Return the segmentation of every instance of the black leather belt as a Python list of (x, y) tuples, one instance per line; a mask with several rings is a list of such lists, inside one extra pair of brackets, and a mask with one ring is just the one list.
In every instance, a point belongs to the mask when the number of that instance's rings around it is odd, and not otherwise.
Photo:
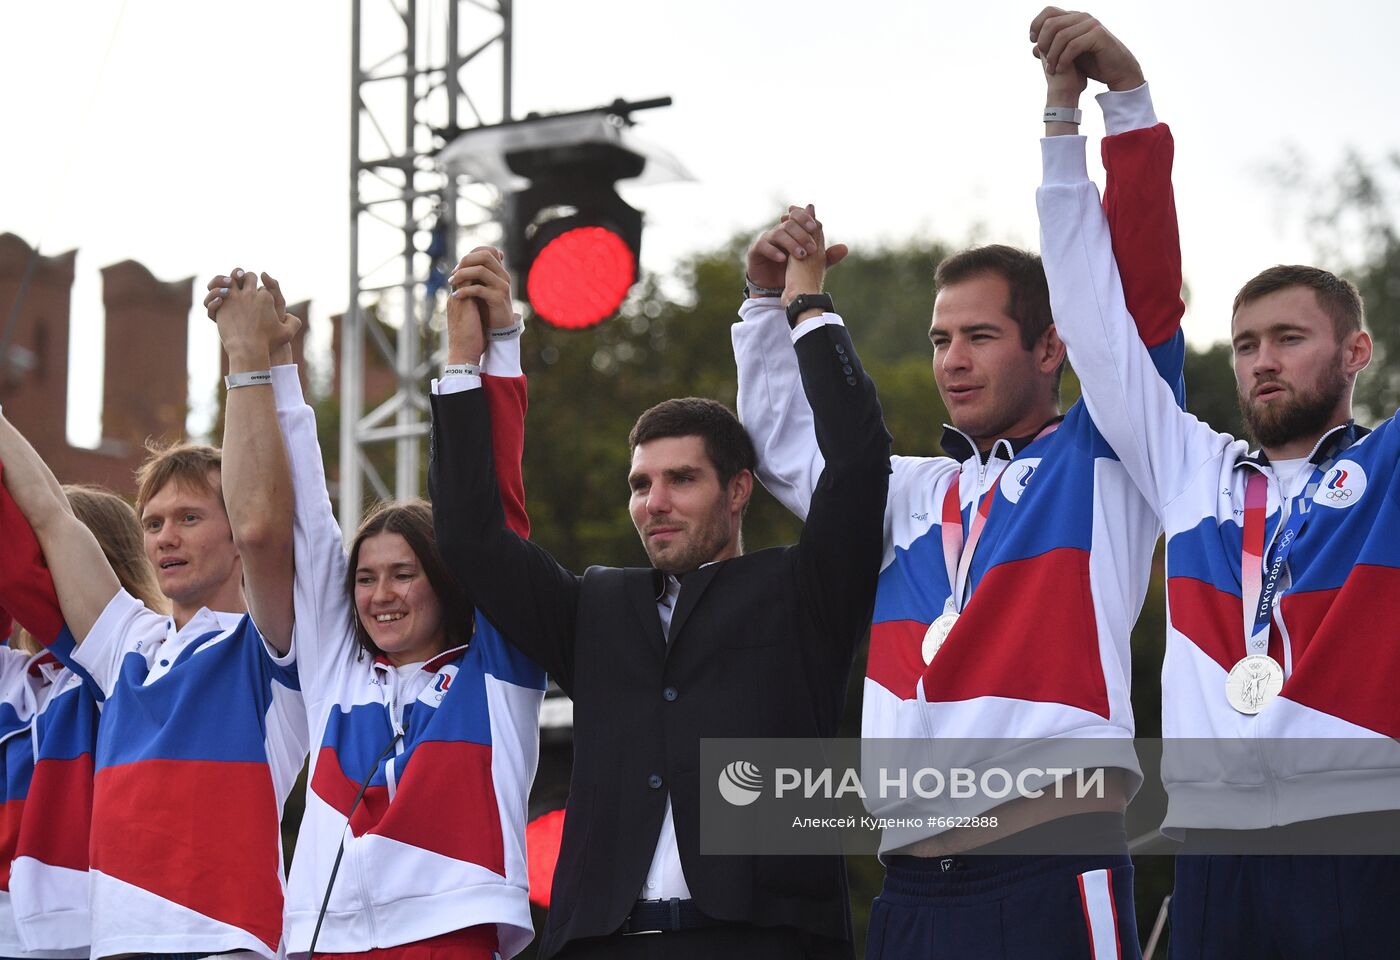
[(631, 912), (618, 931), (623, 935), (670, 932), (718, 925), (722, 922), (703, 914), (691, 899), (672, 898), (668, 900), (640, 900), (635, 903)]

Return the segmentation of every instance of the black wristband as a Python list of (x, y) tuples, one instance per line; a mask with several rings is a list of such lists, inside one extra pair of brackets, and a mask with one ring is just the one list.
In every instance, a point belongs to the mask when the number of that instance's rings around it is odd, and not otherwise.
[(795, 328), (799, 316), (803, 313), (813, 309), (820, 309), (825, 312), (834, 312), (834, 305), (831, 296), (825, 293), (818, 293), (814, 294), (803, 294), (794, 298), (786, 307), (786, 315), (790, 326)]

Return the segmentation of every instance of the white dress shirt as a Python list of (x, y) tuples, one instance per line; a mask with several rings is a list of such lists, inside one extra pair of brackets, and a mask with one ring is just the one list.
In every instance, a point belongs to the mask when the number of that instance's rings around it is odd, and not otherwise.
[[(677, 843), (670, 799), (668, 794), (666, 810), (653, 857), (645, 882), (638, 899), (645, 900), (669, 899), (673, 898), (690, 899), (691, 895), (684, 876)], [(657, 607), (664, 633), (669, 641), (669, 633), (672, 616), (679, 596), (681, 585), (677, 577), (667, 574), (665, 588), (657, 600)]]

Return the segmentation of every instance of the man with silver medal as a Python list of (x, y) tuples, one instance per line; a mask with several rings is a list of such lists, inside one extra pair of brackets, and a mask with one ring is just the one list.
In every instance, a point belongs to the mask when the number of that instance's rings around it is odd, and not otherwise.
[[(980, 798), (991, 827), (951, 828), (933, 824), (939, 805), (866, 796), (872, 816), (925, 822), (927, 826), (883, 830), (884, 888), (872, 911), (867, 957), (1013, 956), (1138, 955), (1123, 810), (1140, 782), (1128, 690), (1129, 636), (1146, 591), (1159, 525), (1079, 403), (1060, 411), (1059, 382), (1063, 359), (1039, 257), (1029, 252), (994, 244), (953, 254), (936, 267), (931, 337), (933, 377), (952, 424), (943, 431), (943, 457), (895, 456), (885, 514), (885, 549), (862, 703), (862, 766), (892, 750), (959, 761), (1024, 768), (1026, 755), (1068, 743), (1080, 768), (1104, 772), (1108, 788), (1094, 797), (1016, 795), (1008, 800)], [(1129, 192), (1157, 210), (1123, 225), (1124, 262), (1141, 264), (1131, 298), (1146, 344), (1162, 362), (1162, 378), (1179, 387), (1182, 356), (1180, 278), (1154, 254), (1175, 243), (1170, 132), (1156, 120), (1142, 73), (1130, 51), (1094, 22), (1095, 74), (1112, 89), (1103, 99), (1110, 190)], [(739, 373), (739, 413), (757, 446), (761, 482), (790, 510), (803, 517), (821, 466), (786, 324), (772, 292), (780, 285), (782, 258), (812, 254), (800, 210), (754, 245), (748, 260), (748, 299), (732, 332)], [(1044, 119), (1077, 123), (1077, 111), (1054, 109)], [(1020, 918), (1013, 936), (1000, 921), (1005, 910)], [(1033, 33), (1064, 12), (1045, 12), (1032, 25)], [(997, 910), (984, 904), (986, 890), (996, 891)], [(929, 925), (948, 932), (931, 940)]]
[(1400, 699), (1393, 696), (1400, 658), (1394, 623), (1400, 615), (1400, 433), (1393, 417), (1370, 431), (1352, 422), (1352, 388), (1373, 355), (1361, 299), (1354, 285), (1321, 268), (1299, 265), (1270, 266), (1243, 285), (1231, 306), (1229, 330), (1240, 410), (1257, 450), (1178, 409), (1139, 343), (1115, 259), (1116, 243), (1074, 137), (1053, 137), (1044, 144), (1046, 176), (1038, 194), (1042, 247), (1056, 320), (1094, 419), (1163, 524), (1166, 537), (1168, 631), (1163, 673), (1163, 777), (1169, 802), (1162, 832), (1184, 842), (1171, 903), (1171, 960), (1395, 957), (1400, 938), (1400, 859), (1392, 855), (1400, 838)]

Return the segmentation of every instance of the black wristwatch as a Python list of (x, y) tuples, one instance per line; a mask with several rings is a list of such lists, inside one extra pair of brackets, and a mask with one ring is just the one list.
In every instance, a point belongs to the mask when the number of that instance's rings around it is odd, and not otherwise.
[(794, 298), (786, 307), (786, 316), (791, 327), (795, 327), (799, 316), (803, 313), (813, 309), (820, 309), (825, 312), (834, 312), (834, 305), (831, 296), (825, 293), (818, 293), (814, 294), (803, 294)]

